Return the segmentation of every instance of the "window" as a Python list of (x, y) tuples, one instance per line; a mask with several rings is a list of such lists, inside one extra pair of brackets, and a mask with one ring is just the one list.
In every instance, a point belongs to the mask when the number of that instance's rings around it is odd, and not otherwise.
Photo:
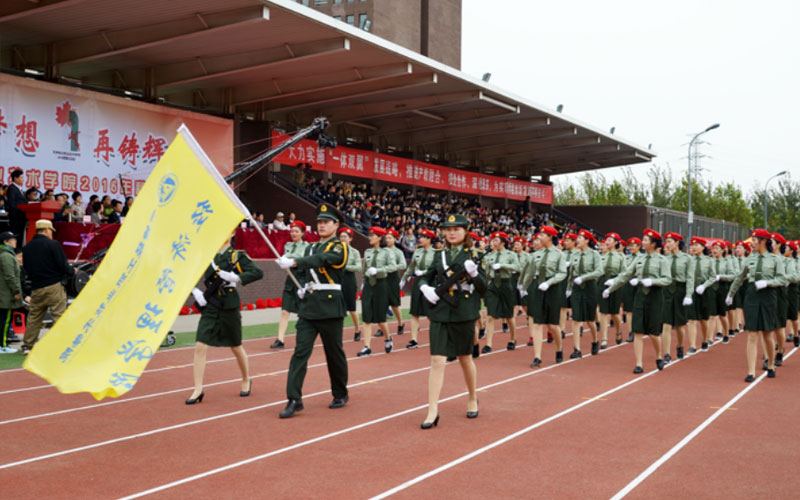
[(367, 15), (366, 13), (363, 13), (359, 14), (359, 20), (358, 24), (359, 28), (364, 29), (365, 24), (367, 20)]
[(338, 16), (333, 16), (334, 19), (338, 21), (341, 21), (341, 16), (337, 15)]
[(314, 0), (314, 5), (317, 6), (324, 5), (328, 3), (327, 0)]
[(354, 15), (348, 15), (347, 14), (346, 19), (347, 24), (354, 25)]
[(334, 0), (334, 2), (332, 3), (337, 4), (341, 4), (342, 2), (342, 0)]
[(309, 0), (303, 0), (301, 1), (302, 5), (307, 6), (309, 6)]
[(347, 0), (347, 3), (354, 3), (354, 0)]

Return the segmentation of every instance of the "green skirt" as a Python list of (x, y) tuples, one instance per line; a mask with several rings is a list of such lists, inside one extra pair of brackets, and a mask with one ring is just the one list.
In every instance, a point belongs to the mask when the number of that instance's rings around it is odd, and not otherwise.
[(511, 318), (514, 314), (514, 307), (516, 304), (515, 291), (517, 290), (513, 287), (510, 279), (501, 279), (499, 287), (495, 286), (494, 281), (490, 281), (485, 297), (488, 316), (495, 318)]
[(401, 305), (400, 289), (399, 285), (400, 279), (399, 272), (393, 272), (387, 274), (386, 283), (387, 288), (386, 292), (388, 297), (388, 305), (397, 307)]
[(776, 287), (777, 300), (776, 315), (776, 319), (779, 323), (778, 329), (779, 327), (784, 326), (788, 313), (788, 291), (786, 286)]
[(734, 309), (742, 309), (743, 307), (745, 293), (746, 287), (746, 283), (744, 283), (738, 290), (734, 297)]
[(292, 280), (287, 276), (282, 296), (282, 302), (281, 309), (293, 313), (297, 313), (299, 310), (300, 300), (297, 294), (297, 288)]
[(365, 279), (362, 294), (362, 319), (364, 323), (384, 323), (387, 319), (387, 309), (389, 306), (387, 290), (387, 279), (376, 279), (374, 286), (369, 283), (369, 279)]
[(572, 310), (572, 320), (578, 322), (591, 321), (595, 321), (597, 304), (596, 299), (596, 293), (597, 285), (595, 280), (591, 280), (578, 285), (573, 285), (570, 301)]
[(447, 356), (462, 356), (471, 355), (473, 351), (473, 346), (475, 323), (475, 319), (463, 322), (452, 322), (448, 323), (430, 322), (430, 351), (431, 355)]
[(724, 316), (730, 308), (725, 304), (725, 300), (727, 296), (730, 286), (730, 282), (719, 282), (719, 286), (715, 292), (715, 298), (717, 315)]
[(355, 273), (351, 271), (346, 271), (342, 281), (342, 293), (346, 306), (347, 312), (356, 311), (357, 282)]
[(523, 300), (517, 287), (519, 283), (519, 273), (513, 273), (511, 276), (512, 289), (514, 290), (515, 301), (515, 305), (520, 306), (524, 305), (524, 300)]
[(640, 287), (636, 291), (634, 298), (634, 304), (632, 314), (632, 332), (639, 334), (645, 334), (649, 335), (660, 336), (662, 332), (663, 318), (664, 300), (662, 287), (651, 287), (648, 294), (643, 293), (644, 287)]
[(694, 292), (692, 296), (693, 304), (687, 308), (687, 313), (688, 319), (698, 321), (708, 320), (710, 318), (712, 309), (711, 301), (712, 297), (707, 291), (702, 296)]
[(427, 301), (422, 294), (420, 287), (420, 277), (414, 277), (411, 293), (410, 314), (418, 317), (427, 316)]
[(542, 292), (538, 290), (538, 280), (532, 280), (531, 284), (528, 287), (526, 296), (524, 299), (527, 311), (527, 315), (535, 319), (541, 317), (543, 313), (543, 307)]
[(198, 324), (196, 341), (201, 342), (210, 346), (221, 347), (236, 347), (242, 345), (242, 335), (241, 314), (239, 309), (220, 309), (208, 306), (203, 308), (202, 314)]
[(760, 290), (756, 289), (754, 283), (747, 283), (743, 308), (745, 323), (745, 330), (750, 331), (771, 331), (781, 326), (776, 313), (778, 303), (777, 288), (767, 288)]
[(621, 290), (621, 299), (623, 310), (624, 312), (629, 313), (633, 311), (634, 299), (636, 290), (630, 283), (626, 283)]
[(791, 284), (788, 288), (788, 292), (787, 296), (788, 302), (787, 314), (786, 316), (787, 320), (794, 321), (798, 320), (798, 305), (800, 301), (800, 284)]
[(688, 321), (688, 307), (683, 305), (686, 289), (686, 283), (676, 282), (673, 292), (667, 286), (664, 291), (664, 305), (663, 322), (674, 327), (687, 325)]
[(622, 303), (622, 296), (623, 290), (619, 289), (610, 294), (608, 299), (602, 298), (602, 290), (600, 290), (599, 308), (602, 314), (619, 314)]
[[(537, 282), (533, 298), (536, 305), (533, 318), (535, 324), (558, 325), (560, 320), (560, 312), (565, 299), (564, 291), (560, 284), (552, 285), (545, 293), (538, 289), (538, 284)], [(529, 312), (531, 310), (529, 305)]]

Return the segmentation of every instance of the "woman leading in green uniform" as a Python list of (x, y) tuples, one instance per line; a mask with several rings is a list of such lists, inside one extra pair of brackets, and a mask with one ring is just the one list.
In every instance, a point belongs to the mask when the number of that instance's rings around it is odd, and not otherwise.
[[(420, 290), (429, 302), (431, 367), (428, 388), (429, 405), (427, 415), (420, 428), (425, 429), (438, 425), (439, 419), (438, 403), (444, 379), (445, 365), (447, 356), (456, 356), (461, 366), (468, 394), (466, 418), (478, 418), (477, 375), (472, 356), (475, 321), (479, 318), (480, 295), (486, 292), (486, 281), (482, 268), (475, 261), (476, 255), (470, 247), (468, 232), (468, 222), (465, 216), (458, 214), (447, 215), (443, 225), (447, 246), (435, 254), (433, 264), (420, 279)], [(443, 292), (451, 296), (446, 300), (441, 298), (435, 291), (456, 273), (461, 274), (462, 269), (464, 275)]]
[(599, 349), (598, 333), (595, 323), (595, 319), (597, 303), (597, 287), (596, 280), (601, 277), (603, 272), (600, 255), (594, 248), (595, 238), (589, 231), (580, 230), (576, 242), (576, 250), (572, 252), (565, 295), (570, 301), (572, 308), (573, 334), (573, 352), (570, 356), (571, 359), (577, 359), (582, 357), (580, 341), (581, 336), (575, 333), (582, 325), (590, 330), (592, 336), (591, 355), (598, 355)]
[(488, 288), (485, 297), (488, 315), (486, 344), (482, 350), (484, 354), (492, 351), (493, 339), (495, 328), (495, 319), (500, 318), (509, 323), (510, 335), (507, 347), (509, 351), (516, 348), (516, 324), (512, 321), (516, 304), (516, 290), (511, 280), (511, 274), (520, 270), (519, 261), (515, 253), (505, 248), (508, 242), (508, 235), (503, 232), (496, 232), (491, 235), (490, 242), (493, 251), (484, 256), (483, 261), (488, 283)]
[[(282, 295), (281, 315), (279, 320), (278, 337), (269, 347), (273, 349), (277, 349), (285, 347), (285, 336), (291, 312), (297, 314), (299, 310), (299, 298), (297, 294), (297, 287), (288, 275), (285, 280), (284, 289)], [(306, 229), (306, 225), (300, 221), (295, 221), (290, 226), (290, 233), (291, 241), (287, 243), (284, 248), (284, 257), (291, 258), (298, 258), (303, 256), (308, 245), (303, 239)], [(297, 277), (297, 272), (292, 269), (291, 273)]]
[(418, 236), (419, 246), (414, 252), (407, 268), (400, 282), (400, 288), (403, 288), (409, 278), (413, 279), (413, 284), (411, 292), (411, 302), (410, 306), (411, 322), (411, 339), (406, 346), (407, 349), (418, 348), (419, 322), (420, 317), (426, 316), (426, 306), (424, 298), (419, 290), (420, 284), (420, 278), (427, 270), (431, 265), (433, 261), (434, 250), (432, 247), (432, 242), (435, 237), (435, 232), (423, 228), (419, 232)]
[(356, 273), (362, 270), (360, 251), (350, 245), (354, 235), (353, 229), (346, 227), (342, 227), (338, 232), (338, 238), (348, 249), (348, 258), (345, 267), (345, 271), (342, 282), (342, 292), (345, 302), (347, 310), (353, 322), (354, 328), (354, 341), (357, 342), (361, 339), (361, 334), (358, 316), (356, 310), (357, 284)]
[(381, 246), (382, 240), (386, 233), (384, 229), (374, 225), (370, 230), (369, 238), (370, 248), (365, 251), (362, 267), (363, 282), (362, 287), (362, 316), (364, 327), (364, 333), (361, 338), (365, 346), (359, 351), (358, 356), (366, 356), (371, 354), (370, 342), (372, 337), (371, 325), (376, 322), (381, 332), (385, 337), (385, 353), (391, 352), (393, 345), (386, 321), (389, 304), (388, 297), (387, 280), (386, 278), (390, 268), (389, 255)]

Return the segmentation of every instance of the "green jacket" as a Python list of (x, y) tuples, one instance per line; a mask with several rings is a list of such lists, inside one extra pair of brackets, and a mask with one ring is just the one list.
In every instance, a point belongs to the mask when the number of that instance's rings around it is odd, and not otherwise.
[(416, 277), (418, 271), (422, 273), (426, 272), (429, 269), (433, 262), (434, 255), (436, 251), (432, 246), (427, 249), (420, 247), (416, 248), (413, 254), (406, 270), (402, 276), (402, 280), (406, 281), (413, 273)]
[(522, 290), (527, 290), (536, 279), (538, 274), (539, 266), (542, 256), (543, 249), (535, 250), (530, 254), (527, 262), (521, 273), (519, 280), (518, 285)]
[(793, 258), (785, 257), (785, 274), (790, 284), (798, 283), (798, 280), (800, 280), (800, 276), (798, 276), (798, 272), (796, 260)]
[[(220, 269), (229, 271), (238, 275), (241, 281), (240, 286), (246, 285), (263, 277), (263, 272), (259, 267), (254, 264), (245, 251), (239, 250), (235, 250), (229, 246), (221, 252), (215, 255), (214, 262)], [(222, 309), (240, 309), (240, 299), (237, 287), (224, 287), (220, 287), (217, 293), (222, 299)], [(209, 265), (204, 274), (204, 280), (208, 279), (216, 273), (213, 267)]]
[(714, 283), (711, 285), (714, 290), (718, 289), (719, 283), (716, 277), (720, 277), (719, 281), (726, 281), (728, 282), (733, 281), (737, 273), (735, 267), (731, 268), (731, 263), (726, 257), (712, 258), (712, 272), (714, 276)]
[[(610, 292), (613, 292), (621, 287), (633, 278), (637, 278), (641, 284), (642, 279), (648, 278), (652, 280), (652, 286), (657, 287), (663, 287), (668, 286), (672, 283), (672, 279), (670, 269), (670, 263), (666, 257), (656, 252), (649, 254), (641, 254), (635, 258), (625, 270), (615, 280), (610, 288)], [(648, 255), (650, 259), (650, 263), (645, 273)]]
[(360, 272), (362, 269), (361, 256), (359, 251), (354, 247), (350, 245), (347, 245), (348, 258), (345, 267), (345, 271), (350, 272)]
[(567, 261), (563, 252), (554, 246), (548, 248), (543, 248), (534, 253), (534, 262), (529, 267), (529, 271), (522, 284), (523, 289), (527, 289), (530, 285), (532, 280), (536, 278), (539, 284), (547, 282), (549, 286), (559, 283), (567, 278)]
[[(15, 255), (14, 250), (5, 245), (0, 245), (0, 309), (15, 309), (22, 306), (22, 294), (20, 278), (20, 267)], [(21, 295), (16, 300), (13, 296), (17, 294)]]
[(614, 250), (601, 254), (601, 265), (603, 269), (603, 275), (601, 278), (602, 282), (604, 283), (610, 279), (614, 278), (618, 275), (623, 272), (626, 266), (626, 260), (625, 255), (615, 250)]
[(694, 275), (691, 271), (692, 257), (683, 252), (679, 252), (676, 254), (666, 255), (665, 257), (669, 263), (673, 280), (673, 284), (680, 283), (685, 283), (686, 287), (685, 298), (691, 298), (695, 288), (695, 282)]
[(344, 318), (347, 314), (345, 301), (341, 289), (341, 284), (343, 279), (348, 258), (349, 247), (341, 242), (335, 236), (327, 240), (314, 243), (307, 248), (304, 256), (296, 260), (296, 268), (306, 271), (304, 276), (308, 285), (313, 286), (317, 285), (317, 280), (322, 286), (339, 285), (339, 289), (328, 289), (320, 290), (308, 289), (300, 303), (298, 316), (305, 319), (314, 320)]
[(690, 256), (690, 260), (689, 273), (692, 277), (695, 288), (702, 284), (707, 288), (716, 281), (716, 276), (714, 273), (712, 258), (705, 255), (700, 255), (698, 256)]
[[(519, 260), (516, 254), (512, 251), (504, 249), (500, 251), (493, 251), (485, 255), (483, 260), (485, 272), (488, 280), (496, 283), (503, 279), (510, 279), (513, 272), (519, 272), (521, 268)], [(496, 270), (493, 269), (494, 264), (500, 264), (500, 269)]]
[[(768, 253), (761, 254), (754, 252), (744, 260), (741, 270), (734, 280), (727, 295), (732, 297), (746, 280), (752, 283), (761, 280), (766, 280), (768, 287), (778, 287), (785, 286), (788, 281), (785, 275), (785, 259), (781, 256)], [(763, 255), (763, 259), (760, 272), (757, 272), (759, 258)]]
[[(574, 285), (574, 279), (580, 277), (584, 282), (597, 279), (603, 275), (603, 269), (599, 252), (593, 249), (588, 248), (584, 251), (578, 250), (573, 251), (570, 257), (571, 261), (569, 267), (567, 286), (567, 290), (571, 291)], [(586, 283), (582, 283), (579, 287), (584, 288)], [(582, 269), (581, 266), (581, 258), (583, 258)]]
[[(284, 256), (295, 259), (302, 257), (309, 245), (309, 242), (301, 241), (296, 243), (290, 241), (285, 244), (284, 251)], [(296, 293), (296, 287), (291, 279), (287, 276), (285, 280), (284, 291), (287, 291), (291, 293)], [(299, 281), (303, 280), (302, 272), (292, 268), (290, 271)]]
[(406, 264), (405, 255), (401, 249), (396, 246), (392, 247), (386, 247), (385, 249), (389, 257), (388, 266), (391, 268), (387, 270), (387, 273), (398, 272), (403, 270), (406, 268)]
[[(365, 251), (362, 263), (362, 273), (365, 279), (367, 279), (371, 285), (375, 285), (377, 279), (386, 279), (388, 272), (392, 271), (392, 266), (390, 262), (390, 255), (386, 248), (369, 248)], [(366, 271), (371, 267), (375, 267), (378, 273), (374, 276), (369, 276)]]
[[(441, 299), (434, 305), (428, 304), (428, 316), (431, 321), (444, 323), (474, 321), (480, 317), (481, 301), (481, 296), (485, 294), (487, 286), (485, 273), (482, 267), (478, 265), (478, 274), (475, 278), (467, 277), (462, 279), (457, 288), (451, 291), (452, 295), (457, 298), (457, 306), (453, 307)], [(443, 281), (447, 279), (447, 273), (454, 269), (459, 270), (468, 259), (478, 264), (478, 255), (474, 251), (461, 248), (454, 254), (448, 250), (439, 250), (435, 252), (433, 263), (424, 275), (420, 277), (420, 286), (427, 285), (435, 288)]]

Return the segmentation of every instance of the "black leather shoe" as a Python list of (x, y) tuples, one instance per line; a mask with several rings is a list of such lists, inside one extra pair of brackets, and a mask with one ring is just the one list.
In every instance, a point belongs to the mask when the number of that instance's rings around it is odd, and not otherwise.
[(510, 341), (507, 345), (507, 350), (515, 350), (516, 346), (516, 342), (514, 341)]
[(763, 362), (762, 366), (762, 370), (764, 371), (768, 370), (768, 361), (765, 359)]
[(561, 338), (564, 339), (565, 339), (566, 335), (565, 331), (562, 330), (561, 333)]
[(479, 344), (474, 344), (473, 349), (472, 357), (474, 358), (478, 358), (480, 355), (480, 348)]
[(397, 335), (401, 335), (404, 334), (404, 324), (400, 324), (398, 327), (397, 331)]
[(275, 349), (284, 348), (285, 344), (281, 340), (277, 339), (270, 345), (270, 348)]
[(539, 358), (535, 358), (531, 364), (530, 366), (531, 368), (535, 368), (539, 367), (542, 363), (542, 360)]
[(385, 353), (388, 354), (393, 350), (393, 342), (391, 336), (385, 342)]
[(485, 328), (480, 328), (478, 337), (479, 339), (483, 339), (485, 336)]
[(716, 338), (722, 338), (723, 336), (724, 335), (720, 332), (717, 332), (716, 334)]
[(279, 417), (283, 419), (292, 417), (296, 412), (300, 411), (304, 408), (303, 404), (301, 400), (289, 399), (285, 408), (280, 412)]
[(615, 338), (615, 341), (617, 345), (621, 344), (622, 340), (622, 335), (618, 333)]
[(367, 356), (371, 355), (371, 349), (367, 347), (365, 347), (361, 349), (357, 354), (358, 357)]
[(373, 335), (373, 337), (383, 337), (384, 334), (383, 333), (379, 328)]
[(774, 378), (776, 377), (776, 373), (775, 369), (768, 369), (767, 373), (767, 377), (770, 378)]
[(600, 344), (599, 348), (602, 350), (608, 349), (607, 348), (607, 341), (602, 341)]
[(633, 342), (634, 338), (634, 334), (631, 332), (626, 340), (629, 343)]
[(547, 343), (553, 343), (554, 341), (552, 334), (548, 332), (547, 337)]
[(330, 404), (329, 407), (331, 409), (342, 408), (349, 400), (349, 396), (345, 394), (344, 398), (334, 398)]
[(706, 351), (708, 351), (709, 346), (708, 342), (703, 342), (701, 345), (701, 350)]
[(423, 422), (421, 425), (421, 429), (425, 430), (430, 429), (435, 426), (438, 426), (439, 417), (438, 413), (437, 415), (433, 422)]
[(782, 352), (779, 352), (775, 354), (775, 366), (782, 366), (783, 354)]
[(252, 386), (252, 378), (249, 382), (248, 389), (247, 391), (240, 391), (240, 397), (247, 397), (250, 395)]
[(746, 383), (750, 383), (754, 381), (755, 379), (754, 375), (750, 374), (748, 374), (744, 380)]
[(725, 336), (722, 338), (722, 342), (725, 344), (728, 344), (729, 342), (729, 336)]
[(577, 359), (582, 358), (582, 354), (580, 350), (576, 349), (574, 349), (570, 356), (570, 359)]
[(677, 347), (676, 352), (677, 350), (677, 359), (683, 359), (684, 355), (684, 348), (682, 347)]
[(599, 352), (599, 342), (592, 342), (591, 347), (591, 355), (597, 355)]
[(555, 362), (557, 363), (561, 363), (563, 360), (563, 351), (556, 351), (555, 356)]
[(659, 371), (664, 369), (664, 363), (663, 359), (657, 359), (656, 362), (656, 366)]
[(688, 350), (689, 354), (695, 354), (697, 351), (698, 350), (694, 347), (690, 347), (689, 352)]
[(418, 342), (412, 339), (406, 346), (406, 349), (413, 349), (418, 347)]
[(505, 333), (509, 331), (509, 329), (508, 324), (504, 322), (502, 326), (502, 332)]
[(197, 398), (190, 398), (185, 401), (185, 404), (190, 405), (196, 404), (197, 403), (201, 403), (204, 397), (204, 391), (201, 391), (201, 392)]
[(667, 364), (671, 362), (671, 355), (668, 353), (664, 355), (664, 363)]
[(482, 348), (481, 353), (485, 354), (490, 353), (492, 352), (492, 348), (489, 346), (487, 345)]
[(800, 347), (800, 335), (795, 335), (793, 341), (795, 347)]
[(643, 373), (643, 368), (640, 366), (636, 366), (633, 371), (634, 374), (639, 374)]
[(355, 333), (354, 338), (354, 342), (357, 342), (361, 340), (361, 332), (359, 331)]

